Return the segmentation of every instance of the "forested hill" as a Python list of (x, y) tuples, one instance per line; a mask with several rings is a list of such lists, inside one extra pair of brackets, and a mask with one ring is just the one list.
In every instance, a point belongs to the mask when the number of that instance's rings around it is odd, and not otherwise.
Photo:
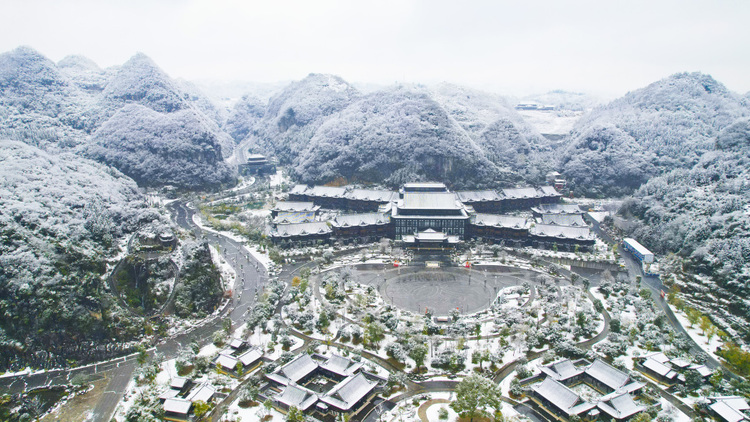
[(312, 183), (343, 177), (351, 181), (378, 183), (396, 186), (408, 181), (428, 178), (448, 181), (455, 186), (475, 185), (484, 180), (488, 185), (495, 181), (498, 173), (495, 167), (487, 160), (479, 147), (448, 115), (439, 104), (423, 93), (396, 89), (370, 94), (346, 108), (334, 117), (326, 120), (316, 131), (311, 141), (298, 157), (295, 173), (302, 181)]
[[(95, 137), (99, 153), (103, 147), (109, 154), (92, 154), (143, 182), (147, 174), (170, 173), (175, 177), (149, 178), (149, 184), (172, 184), (186, 188), (204, 187), (235, 183), (233, 173), (222, 163), (224, 155), (231, 154), (234, 144), (229, 136), (220, 129), (220, 114), (205, 96), (190, 84), (173, 80), (145, 55), (139, 53), (117, 68), (103, 70), (90, 60), (79, 56), (70, 56), (56, 64), (31, 48), (21, 47), (0, 55), (0, 137), (24, 142), (49, 151), (71, 150), (77, 153), (86, 153), (92, 136), (100, 128), (117, 126), (118, 142), (107, 143), (107, 137)], [(194, 151), (205, 146), (210, 143), (210, 155), (218, 158), (202, 160), (201, 172), (218, 173), (209, 180), (189, 165), (169, 169), (149, 168), (135, 174), (125, 160), (112, 160), (112, 156), (135, 155), (145, 163), (162, 165), (176, 162), (163, 155), (167, 149), (171, 157), (202, 157)], [(135, 120), (124, 119), (117, 113), (128, 105), (138, 105), (157, 114), (151, 119), (139, 119), (137, 124), (150, 124), (150, 127), (134, 126)], [(155, 150), (151, 148), (156, 140), (141, 136), (144, 130), (152, 132), (164, 148)], [(180, 121), (183, 126), (181, 132), (171, 128), (170, 123), (161, 123)], [(195, 134), (175, 142), (177, 136), (185, 133)]]
[(629, 194), (652, 177), (677, 168), (690, 169), (705, 152), (712, 149), (717, 135), (724, 129), (741, 118), (750, 115), (746, 99), (729, 91), (710, 76), (698, 73), (680, 73), (661, 80), (596, 109), (577, 123), (561, 153), (561, 169), (569, 179), (574, 192), (594, 196), (608, 196)]
[[(262, 117), (258, 117), (257, 101), (248, 96), (238, 103), (225, 129), (235, 134), (248, 133), (241, 147), (276, 155), (282, 164), (291, 165), (298, 179), (310, 183), (325, 183), (341, 178), (351, 182), (380, 183), (395, 186), (408, 180), (438, 179), (456, 187), (470, 188), (484, 186), (510, 185), (522, 180), (531, 183), (541, 182), (545, 171), (553, 168), (555, 162), (539, 159), (541, 153), (549, 150), (544, 139), (519, 116), (501, 97), (447, 84), (434, 89), (398, 86), (363, 95), (340, 78), (329, 75), (312, 74), (303, 80), (292, 84), (271, 99)], [(241, 116), (258, 122), (251, 127), (241, 125)]]
[[(731, 291), (746, 297), (750, 290), (750, 119), (744, 118), (724, 129), (715, 139), (714, 148), (703, 154), (696, 164), (688, 169), (679, 168), (652, 179), (636, 191), (632, 199), (626, 202), (623, 212), (638, 217), (639, 223), (630, 233), (660, 253), (674, 252), (690, 258), (687, 262), (696, 270), (715, 276), (716, 280)], [(745, 318), (750, 318), (750, 307), (744, 306)]]
[(65, 357), (94, 348), (91, 342), (114, 339), (123, 340), (141, 328), (130, 326), (133, 322), (121, 315), (115, 303), (103, 293), (101, 277), (105, 272), (106, 258), (116, 250), (116, 241), (143, 224), (160, 219), (159, 214), (148, 207), (133, 181), (115, 170), (69, 153), (54, 155), (20, 142), (0, 140), (0, 216), (0, 313), (0, 368), (6, 368), (14, 362), (25, 362), (65, 364)]

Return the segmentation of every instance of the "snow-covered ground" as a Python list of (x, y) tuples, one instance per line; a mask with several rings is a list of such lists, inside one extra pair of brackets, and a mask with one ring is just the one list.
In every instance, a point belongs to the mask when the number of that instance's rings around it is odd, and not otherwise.
[(517, 110), (523, 117), (525, 121), (535, 128), (538, 132), (544, 134), (565, 135), (569, 133), (575, 124), (585, 112), (561, 111), (552, 110), (548, 111), (536, 110)]

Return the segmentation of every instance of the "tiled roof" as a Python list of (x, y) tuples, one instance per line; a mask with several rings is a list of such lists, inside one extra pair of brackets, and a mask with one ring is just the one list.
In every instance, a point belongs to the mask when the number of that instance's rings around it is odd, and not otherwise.
[(506, 215), (487, 214), (479, 213), (474, 216), (472, 224), (479, 226), (488, 226), (506, 228), (523, 229), (527, 229), (531, 226), (526, 218)]
[(317, 394), (307, 389), (297, 386), (289, 385), (284, 387), (280, 393), (275, 396), (276, 400), (289, 406), (294, 406), (302, 410), (306, 410), (318, 400)]
[(279, 224), (271, 233), (271, 237), (288, 237), (310, 235), (316, 235), (320, 234), (322, 235), (331, 233), (331, 229), (326, 222), (311, 222), (309, 223), (287, 224)]
[(540, 383), (536, 384), (531, 387), (536, 393), (553, 404), (568, 415), (579, 414), (595, 407), (595, 404), (585, 402), (574, 392), (562, 384), (549, 377)]
[(392, 191), (380, 190), (358, 189), (353, 189), (345, 195), (349, 199), (366, 201), (383, 202), (389, 202), (397, 198), (397, 193)]
[(497, 201), (501, 199), (501, 197), (496, 191), (490, 190), (483, 190), (481, 191), (460, 191), (456, 193), (460, 201), (467, 203), (480, 202)]
[(319, 366), (311, 357), (308, 353), (301, 353), (299, 356), (282, 367), (280, 371), (289, 379), (295, 382), (297, 382), (312, 372)]
[(167, 412), (179, 414), (186, 415), (188, 414), (193, 403), (189, 400), (178, 398), (166, 398), (164, 405), (164, 411)]
[(502, 189), (502, 193), (504, 198), (509, 199), (515, 199), (536, 198), (541, 196), (537, 189), (530, 187), (525, 188), (510, 188)]
[(321, 400), (338, 408), (344, 410), (348, 410), (371, 391), (375, 388), (377, 382), (368, 380), (362, 372), (355, 375), (351, 376), (335, 386), (330, 392), (321, 398)]
[(390, 222), (390, 218), (386, 215), (379, 213), (362, 213), (358, 214), (338, 215), (332, 223), (334, 226), (343, 227), (369, 226), (374, 225), (385, 225)]
[(607, 401), (602, 401), (597, 404), (597, 407), (612, 417), (618, 420), (623, 419), (641, 412), (645, 410), (646, 406), (639, 405), (633, 401), (632, 397), (628, 394), (622, 394), (612, 398)]
[(563, 239), (592, 240), (595, 240), (595, 236), (593, 235), (588, 227), (575, 227), (551, 225), (537, 224), (530, 228), (529, 234), (533, 236), (544, 237), (549, 237)]
[(443, 210), (448, 209), (452, 210), (460, 208), (456, 200), (456, 194), (452, 193), (434, 192), (419, 192), (415, 193), (404, 193), (404, 197), (399, 207), (403, 209), (439, 209)]
[(589, 367), (585, 369), (585, 373), (589, 375), (596, 380), (609, 387), (616, 390), (626, 385), (629, 380), (629, 376), (625, 373), (607, 364), (599, 359), (596, 359)]
[(574, 226), (581, 227), (585, 227), (587, 226), (581, 214), (543, 214), (541, 218), (541, 223), (547, 225)]

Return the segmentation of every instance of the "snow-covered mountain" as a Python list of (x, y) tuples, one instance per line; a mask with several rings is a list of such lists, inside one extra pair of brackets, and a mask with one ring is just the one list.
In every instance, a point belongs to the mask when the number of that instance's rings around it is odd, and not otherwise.
[(577, 192), (596, 195), (619, 195), (629, 193), (652, 177), (676, 168), (691, 168), (704, 152), (711, 150), (720, 131), (750, 113), (745, 101), (708, 75), (697, 73), (683, 73), (671, 76), (595, 109), (577, 123), (561, 155), (561, 167)]
[[(149, 57), (139, 53), (117, 68), (102, 70), (92, 60), (79, 56), (68, 56), (57, 65), (29, 47), (21, 47), (13, 51), (0, 55), (0, 138), (18, 140), (52, 151), (73, 149), (103, 160), (148, 185), (173, 184), (187, 188), (212, 187), (233, 182), (232, 170), (223, 163), (224, 154), (230, 155), (234, 147), (231, 137), (222, 131), (223, 115), (193, 84), (171, 80)], [(112, 134), (118, 135), (116, 141), (108, 138)]]
[(352, 182), (381, 183), (396, 186), (410, 180), (443, 180), (454, 186), (468, 186), (477, 184), (480, 180), (487, 184), (495, 182), (499, 173), (497, 169), (484, 155), (480, 148), (437, 102), (424, 92), (396, 88), (369, 94), (328, 119), (316, 130), (312, 139), (298, 157), (295, 173), (303, 181), (312, 183), (332, 180), (340, 176)]
[[(105, 258), (115, 250), (115, 241), (143, 224), (161, 218), (155, 210), (148, 208), (135, 183), (118, 171), (68, 152), (56, 156), (20, 141), (0, 141), (0, 216), (0, 308), (4, 309), (0, 322), (0, 356), (11, 361), (0, 361), (0, 367), (7, 368), (12, 364), (33, 362), (38, 365), (65, 364), (64, 355), (87, 345), (89, 341), (118, 338), (126, 332), (130, 323), (127, 318), (111, 318), (119, 309), (101, 290), (101, 277), (105, 272)], [(38, 348), (52, 354), (35, 355)], [(24, 356), (13, 362), (13, 356)]]
[(92, 142), (87, 151), (88, 155), (95, 159), (117, 168), (134, 179), (140, 184), (149, 186), (172, 185), (188, 189), (212, 188), (235, 183), (234, 173), (223, 160), (221, 142), (230, 142), (228, 135), (217, 131), (204, 116), (188, 108), (170, 113), (161, 113), (138, 104), (128, 104), (120, 109), (92, 135)]

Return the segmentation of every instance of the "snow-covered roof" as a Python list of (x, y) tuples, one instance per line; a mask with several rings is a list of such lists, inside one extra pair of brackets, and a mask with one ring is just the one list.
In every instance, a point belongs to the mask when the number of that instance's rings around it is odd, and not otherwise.
[(636, 403), (629, 394), (622, 394), (605, 401), (600, 401), (597, 405), (597, 407), (612, 417), (618, 420), (623, 419), (641, 412), (647, 408)]
[(543, 186), (539, 188), (544, 196), (561, 196), (559, 192), (552, 186)]
[(404, 190), (413, 189), (447, 189), (446, 184), (439, 182), (411, 182), (403, 184)]
[(361, 213), (357, 214), (338, 215), (332, 223), (333, 226), (342, 227), (369, 226), (374, 225), (384, 225), (390, 223), (390, 217), (380, 213)]
[(348, 410), (377, 386), (377, 381), (371, 381), (361, 372), (357, 374), (349, 377), (335, 386), (331, 391), (321, 398), (321, 400), (338, 408), (344, 410)]
[(229, 347), (234, 348), (232, 349), (237, 349), (241, 347), (245, 344), (245, 341), (239, 338), (235, 338), (229, 343)]
[(700, 364), (702, 365), (692, 365), (687, 368), (698, 372), (701, 376), (701, 377), (705, 377), (710, 376), (713, 372), (712, 370), (705, 365)]
[(271, 233), (271, 237), (289, 237), (311, 235), (323, 235), (331, 233), (331, 229), (326, 222), (308, 222), (310, 223), (286, 224), (279, 224)]
[(649, 358), (663, 364), (668, 362), (671, 359), (662, 352), (655, 352), (655, 353), (643, 356), (645, 358)]
[(686, 368), (690, 366), (691, 364), (692, 363), (688, 360), (680, 358), (675, 358), (670, 360), (670, 363), (674, 366), (675, 366), (679, 368)]
[(279, 369), (284, 375), (287, 378), (292, 381), (297, 382), (318, 368), (318, 364), (312, 359), (310, 355), (306, 353), (302, 353), (296, 358)]
[(353, 189), (345, 195), (349, 199), (366, 201), (383, 202), (389, 202), (397, 198), (397, 193), (392, 191), (381, 190), (359, 189)]
[(317, 186), (308, 187), (304, 194), (311, 196), (323, 197), (338, 198), (344, 198), (347, 190), (347, 188), (343, 187)]
[(170, 388), (179, 390), (185, 387), (186, 384), (188, 380), (186, 378), (182, 377), (173, 377), (170, 382)]
[(665, 364), (658, 361), (652, 358), (648, 358), (643, 361), (643, 366), (648, 369), (649, 369), (655, 373), (668, 379), (674, 379), (679, 374), (670, 367)]
[(184, 415), (188, 414), (193, 403), (189, 400), (178, 398), (167, 398), (164, 403), (164, 411), (167, 412), (179, 414)]
[(304, 194), (308, 188), (307, 185), (301, 184), (297, 184), (290, 190), (289, 194)]
[(234, 370), (238, 361), (236, 357), (224, 354), (220, 354), (216, 360), (216, 364), (226, 369)]
[(159, 397), (160, 400), (164, 400), (177, 397), (180, 393), (180, 389), (169, 388), (160, 394)]
[(506, 215), (487, 214), (477, 213), (473, 219), (473, 224), (479, 226), (487, 226), (518, 229), (527, 229), (531, 226), (526, 218)]
[(572, 226), (581, 227), (585, 227), (586, 224), (581, 214), (543, 214), (541, 217), (541, 223), (547, 225)]
[(542, 204), (531, 209), (540, 214), (583, 214), (583, 212), (578, 205), (568, 204)]
[(611, 366), (599, 359), (596, 359), (590, 366), (585, 369), (585, 373), (601, 383), (615, 390), (617, 390), (626, 385), (629, 380), (629, 376), (625, 373)]
[(532, 390), (564, 412), (568, 415), (579, 414), (597, 406), (582, 400), (577, 394), (561, 383), (547, 376), (544, 381), (531, 386)]
[(215, 393), (214, 388), (207, 384), (203, 384), (198, 387), (192, 390), (188, 396), (187, 400), (194, 402), (198, 401), (209, 402)]
[(285, 201), (277, 202), (273, 209), (275, 211), (298, 212), (312, 211), (316, 211), (321, 208), (312, 202), (305, 202)]
[(404, 193), (404, 197), (399, 206), (399, 208), (406, 209), (428, 209), (451, 210), (459, 209), (460, 208), (456, 200), (456, 194), (452, 193), (436, 192), (411, 192), (407, 193)]
[(313, 392), (305, 388), (293, 385), (287, 385), (282, 389), (280, 393), (275, 396), (276, 400), (288, 406), (294, 406), (304, 411), (314, 404), (318, 400), (318, 396)]
[(263, 356), (263, 352), (258, 348), (254, 348), (247, 351), (239, 356), (239, 361), (244, 365), (242, 366), (247, 366), (257, 361)]
[(558, 381), (563, 381), (574, 377), (583, 373), (583, 370), (578, 369), (569, 359), (565, 359), (540, 368), (543, 372), (554, 379)]
[(460, 191), (456, 192), (457, 195), (460, 201), (466, 203), (497, 201), (501, 199), (501, 197), (496, 191), (490, 190), (482, 190), (480, 191)]
[(510, 199), (514, 199), (535, 198), (541, 196), (537, 189), (530, 187), (524, 188), (510, 188), (502, 189), (502, 193), (505, 198)]
[(351, 375), (358, 369), (362, 367), (362, 362), (355, 362), (349, 359), (339, 355), (334, 354), (324, 362), (320, 364), (320, 367), (336, 374), (343, 376), (347, 376)]
[(723, 420), (729, 422), (737, 422), (741, 421), (746, 420), (745, 416), (742, 412), (735, 408), (725, 401), (718, 401), (708, 406)]
[(534, 236), (564, 239), (587, 240), (595, 240), (595, 238), (588, 227), (576, 227), (552, 225), (536, 224), (529, 229), (529, 234)]

